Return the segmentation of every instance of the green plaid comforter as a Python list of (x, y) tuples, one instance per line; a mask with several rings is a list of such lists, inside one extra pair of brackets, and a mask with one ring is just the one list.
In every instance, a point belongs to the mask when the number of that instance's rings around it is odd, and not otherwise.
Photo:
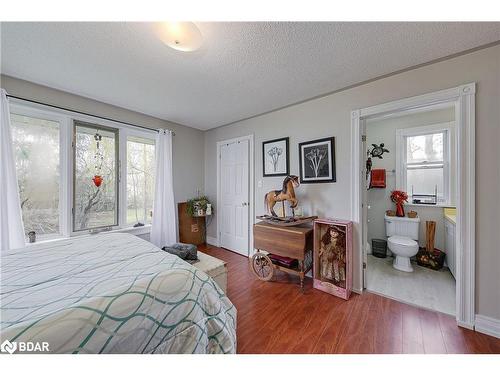
[(162, 251), (150, 243), (129, 234), (101, 234), (43, 244), (1, 253), (0, 294), (1, 342), (48, 342), (50, 353), (236, 353), (236, 309), (215, 282), (206, 274), (175, 256)]

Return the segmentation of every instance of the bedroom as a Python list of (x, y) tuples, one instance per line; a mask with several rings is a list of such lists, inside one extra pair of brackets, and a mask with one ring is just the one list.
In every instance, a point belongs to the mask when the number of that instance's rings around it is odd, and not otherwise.
[[(269, 22), (14, 22), (1, 20), (2, 147), (1, 151), (2, 351), (28, 352), (27, 343), (48, 343), (48, 353), (121, 353), (336, 354), (483, 353), (500, 354), (498, 291), (498, 231), (493, 220), (500, 208), (491, 193), (499, 190), (498, 157), (500, 22)], [(456, 308), (447, 313), (416, 305), (416, 298), (401, 299), (378, 295), (365, 285), (364, 180), (367, 159), (363, 144), (364, 126), (372, 120), (446, 104), (455, 115), (457, 164), (456, 221), (456, 272)], [(434, 247), (420, 235), (420, 248), (434, 257)], [(415, 267), (424, 267), (411, 256), (405, 259)], [(383, 205), (395, 210), (398, 206), (388, 200)], [(419, 233), (426, 225), (423, 215)]]

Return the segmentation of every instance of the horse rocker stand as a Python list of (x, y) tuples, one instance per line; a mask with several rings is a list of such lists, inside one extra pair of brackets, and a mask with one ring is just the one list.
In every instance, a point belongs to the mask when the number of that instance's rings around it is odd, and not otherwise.
[[(303, 283), (305, 274), (309, 271), (312, 265), (312, 228), (299, 225), (315, 220), (316, 216), (304, 217), (295, 217), (295, 209), (298, 205), (298, 201), (295, 195), (295, 188), (300, 186), (298, 176), (290, 175), (285, 178), (281, 190), (274, 190), (265, 194), (264, 204), (269, 214), (256, 217), (262, 221), (254, 225), (254, 245), (256, 252), (251, 259), (251, 270), (257, 278), (263, 281), (268, 281), (272, 279), (275, 269), (299, 276), (301, 283), (301, 288), (303, 292)], [(273, 209), (277, 202), (282, 202), (283, 217), (279, 217)], [(293, 216), (285, 216), (285, 201), (289, 201)]]

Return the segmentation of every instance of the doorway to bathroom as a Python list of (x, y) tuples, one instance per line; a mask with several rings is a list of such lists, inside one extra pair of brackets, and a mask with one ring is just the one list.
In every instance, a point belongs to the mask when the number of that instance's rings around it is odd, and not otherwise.
[[(456, 225), (456, 198), (455, 115), (453, 106), (447, 105), (443, 108), (434, 106), (419, 108), (415, 110), (393, 113), (380, 117), (366, 119), (364, 124), (366, 139), (364, 146), (367, 164), (365, 177), (366, 181), (366, 277), (365, 281), (367, 290), (407, 303), (451, 315), (456, 314), (455, 257), (454, 239), (447, 241), (446, 234), (449, 228)], [(400, 199), (402, 204), (396, 204)]]
[[(474, 204), (474, 109), (475, 83), (357, 110), (352, 112), (352, 187), (352, 214), (359, 253), (355, 255), (354, 263), (362, 288), (406, 303), (456, 316), (458, 325), (472, 329), (474, 325), (474, 227), (475, 223)], [(402, 208), (397, 202), (403, 202)]]

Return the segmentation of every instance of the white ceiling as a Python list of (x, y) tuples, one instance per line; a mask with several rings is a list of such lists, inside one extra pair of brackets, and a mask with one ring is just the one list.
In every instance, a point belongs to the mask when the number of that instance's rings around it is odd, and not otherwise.
[(200, 129), (208, 129), (262, 113), (383, 75), (489, 43), (500, 40), (500, 23), (253, 23), (197, 23), (204, 37), (204, 43), (199, 51), (185, 53), (176, 51), (164, 45), (155, 35), (155, 25), (150, 23), (2, 23), (1, 38), (1, 69), (2, 73)]

